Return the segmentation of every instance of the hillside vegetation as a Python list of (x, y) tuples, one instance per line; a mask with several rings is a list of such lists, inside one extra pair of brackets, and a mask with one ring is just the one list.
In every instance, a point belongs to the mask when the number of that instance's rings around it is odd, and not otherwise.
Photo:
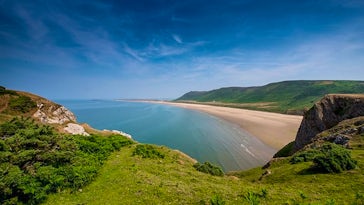
[(207, 162), (199, 163), (182, 153), (162, 146), (141, 144), (119, 135), (93, 134), (86, 136), (61, 133), (54, 127), (29, 118), (36, 109), (32, 108), (24, 113), (16, 104), (10, 103), (11, 99), (17, 100), (22, 96), (29, 96), (31, 105), (38, 97), (28, 94), (3, 89), (1, 109), (3, 114), (0, 119), (0, 204), (146, 204), (199, 204), (203, 205), (232, 204), (355, 204), (364, 204), (364, 116), (345, 120), (333, 127), (318, 134), (312, 143), (290, 157), (292, 146), (286, 146), (279, 154), (284, 157), (272, 159), (264, 168), (260, 167), (245, 171), (238, 171), (225, 174), (220, 168)]
[(185, 94), (176, 100), (177, 101), (200, 102), (215, 105), (235, 107), (254, 109), (277, 112), (295, 114), (302, 114), (304, 110), (311, 107), (314, 103), (327, 94), (334, 93), (345, 93), (349, 94), (354, 93), (364, 93), (364, 81), (283, 81), (285, 82), (272, 83), (264, 86), (254, 87), (231, 87), (208, 91), (193, 91)]
[(11, 119), (14, 115), (23, 115), (30, 116), (30, 112), (34, 111), (35, 113), (36, 108), (36, 104), (34, 100), (30, 97), (28, 95), (16, 92), (17, 91), (8, 90), (4, 87), (0, 86), (0, 122)]
[(102, 164), (113, 151), (118, 150), (122, 147), (133, 143), (132, 141), (121, 136), (117, 135), (106, 137), (96, 135), (92, 135), (88, 137), (82, 136), (74, 136), (56, 133), (52, 127), (38, 124), (28, 118), (16, 118), (0, 125), (0, 193), (0, 204), (37, 204), (43, 201), (49, 193), (60, 191), (67, 188), (75, 190), (91, 182), (95, 177)]
[[(272, 160), (266, 168), (257, 168), (246, 171), (233, 172), (221, 177), (213, 176), (196, 171), (193, 167), (194, 162), (174, 151), (167, 148), (154, 146), (156, 150), (162, 154), (164, 158), (146, 158), (133, 154), (137, 148), (137, 145), (125, 147), (111, 155), (109, 159), (101, 170), (95, 181), (76, 192), (66, 190), (50, 196), (45, 204), (293, 204), (364, 204), (364, 133), (355, 133), (351, 142), (353, 149), (349, 150), (337, 145), (328, 144), (336, 152), (342, 153), (351, 160), (355, 162), (355, 168), (337, 173), (327, 173), (327, 169), (315, 169), (316, 166), (314, 160), (309, 160), (292, 163), (292, 159), (298, 156), (301, 152), (291, 157), (281, 158)], [(336, 132), (364, 126), (363, 118), (358, 118), (339, 124), (329, 132)], [(322, 157), (322, 152), (317, 152), (316, 157)], [(327, 142), (322, 142), (325, 147)]]

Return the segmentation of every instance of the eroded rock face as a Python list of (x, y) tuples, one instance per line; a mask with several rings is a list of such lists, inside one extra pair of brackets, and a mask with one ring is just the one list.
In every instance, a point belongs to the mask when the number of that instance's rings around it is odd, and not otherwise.
[(331, 95), (326, 95), (323, 99), (318, 102), (309, 110), (305, 114), (296, 137), (294, 147), (294, 151), (297, 151), (301, 149), (306, 145), (310, 143), (313, 138), (319, 133), (325, 130), (332, 128), (340, 122), (346, 119), (350, 119), (361, 116), (364, 116), (364, 95), (338, 95), (335, 94)]
[(63, 106), (50, 105), (47, 109), (42, 102), (37, 104), (38, 109), (33, 115), (33, 117), (39, 119), (42, 123), (49, 124), (63, 124), (67, 122), (76, 122), (76, 118), (73, 113)]
[(74, 123), (68, 123), (66, 127), (63, 129), (67, 132), (71, 134), (78, 135), (80, 135), (89, 136), (89, 135), (81, 125)]

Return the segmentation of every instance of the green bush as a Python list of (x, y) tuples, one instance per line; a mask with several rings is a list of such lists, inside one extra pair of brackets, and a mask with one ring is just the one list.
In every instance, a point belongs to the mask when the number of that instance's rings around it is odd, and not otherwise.
[(36, 107), (36, 103), (29, 97), (25, 96), (21, 96), (17, 97), (12, 97), (9, 102), (9, 106), (11, 110), (16, 111), (23, 113), (25, 113)]
[(79, 136), (61, 135), (55, 132), (51, 127), (37, 124), (33, 120), (22, 118), (16, 118), (1, 125), (0, 126), (0, 204), (37, 204), (43, 201), (49, 193), (56, 192), (68, 188), (77, 189), (89, 183), (93, 180), (104, 161), (113, 151), (133, 142), (121, 136), (114, 136), (106, 137), (94, 135), (88, 137), (84, 136)]
[(224, 173), (220, 167), (212, 164), (209, 162), (204, 162), (203, 164), (199, 163), (194, 164), (193, 166), (196, 170), (201, 172), (210, 174), (214, 176), (223, 176), (224, 174)]
[(333, 143), (326, 143), (319, 147), (314, 149), (310, 149), (296, 154), (292, 157), (290, 161), (292, 164), (311, 161), (314, 163), (312, 170), (323, 173), (338, 173), (347, 170), (354, 169), (356, 166), (356, 161), (353, 159), (351, 157), (350, 151), (340, 146)]
[(350, 170), (355, 168), (357, 162), (351, 158), (350, 152), (344, 148), (338, 145), (331, 143), (327, 143), (329, 144), (324, 144), (321, 148), (321, 153), (314, 158), (313, 160), (315, 169), (321, 172), (334, 173), (339, 173), (346, 170)]
[(133, 156), (137, 155), (142, 157), (143, 158), (150, 158), (154, 159), (159, 158), (164, 158), (165, 156), (165, 155), (156, 149), (155, 146), (146, 144), (141, 144), (137, 145), (133, 152)]
[(296, 154), (292, 157), (290, 161), (292, 164), (296, 164), (296, 163), (312, 161), (319, 153), (320, 155), (320, 150), (313, 149), (309, 149), (303, 152), (300, 152)]

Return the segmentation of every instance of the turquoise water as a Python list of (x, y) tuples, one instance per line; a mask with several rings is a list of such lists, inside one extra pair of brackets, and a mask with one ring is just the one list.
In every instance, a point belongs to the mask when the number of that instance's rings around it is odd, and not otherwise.
[(64, 100), (58, 102), (72, 111), (77, 117), (78, 122), (87, 123), (93, 127), (99, 129), (120, 130), (132, 135), (133, 139), (142, 143), (148, 143), (168, 146), (173, 149), (177, 149), (187, 154), (201, 162), (209, 161), (222, 166), (225, 171), (247, 169), (265, 164), (271, 157), (275, 151), (247, 133), (236, 125), (210, 115), (196, 111), (168, 105), (138, 102), (91, 100)]

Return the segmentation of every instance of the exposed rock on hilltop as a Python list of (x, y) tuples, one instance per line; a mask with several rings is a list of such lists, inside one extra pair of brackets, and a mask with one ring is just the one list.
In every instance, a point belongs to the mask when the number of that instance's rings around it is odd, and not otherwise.
[(353, 95), (335, 94), (326, 95), (326, 96), (318, 102), (309, 110), (305, 114), (296, 137), (294, 145), (294, 151), (297, 151), (301, 149), (306, 145), (312, 142), (312, 139), (318, 134), (325, 130), (329, 129), (333, 127), (343, 120), (350, 119), (361, 116), (364, 116), (364, 95), (360, 94)]
[(46, 124), (55, 124), (62, 125), (64, 131), (71, 134), (76, 134), (88, 136), (89, 135), (81, 125), (74, 123), (77, 122), (75, 115), (65, 107), (52, 102), (47, 100), (43, 98), (37, 98), (39, 99), (35, 99), (35, 100), (37, 104), (37, 111), (31, 116), (34, 118), (40, 121), (41, 123)]
[(316, 147), (325, 142), (331, 142), (336, 144), (341, 145), (347, 148), (356, 149), (363, 149), (363, 143), (362, 139), (364, 136), (364, 116), (360, 116), (362, 117), (358, 117), (351, 119), (345, 120), (341, 122), (337, 125), (332, 128), (328, 129), (317, 135), (311, 140), (313, 143), (306, 146), (308, 147)]
[(37, 103), (38, 110), (33, 114), (33, 117), (40, 120), (42, 123), (51, 124), (63, 124), (67, 122), (75, 122), (76, 118), (73, 113), (63, 106), (57, 105), (56, 104), (50, 105), (47, 109), (43, 103)]
[(89, 136), (89, 133), (86, 132), (83, 126), (80, 125), (75, 123), (68, 123), (66, 127), (63, 129), (69, 133), (73, 134), (77, 134), (87, 136)]
[(16, 116), (30, 117), (44, 124), (48, 124), (53, 126), (60, 132), (87, 136), (92, 133), (109, 134), (117, 134), (125, 136), (131, 139), (130, 135), (123, 132), (114, 130), (112, 131), (102, 131), (94, 129), (86, 124), (80, 125), (77, 120), (74, 114), (69, 110), (65, 107), (56, 103), (39, 96), (30, 93), (19, 91), (8, 90), (4, 87), (0, 86), (0, 122), (4, 121), (9, 120)]

